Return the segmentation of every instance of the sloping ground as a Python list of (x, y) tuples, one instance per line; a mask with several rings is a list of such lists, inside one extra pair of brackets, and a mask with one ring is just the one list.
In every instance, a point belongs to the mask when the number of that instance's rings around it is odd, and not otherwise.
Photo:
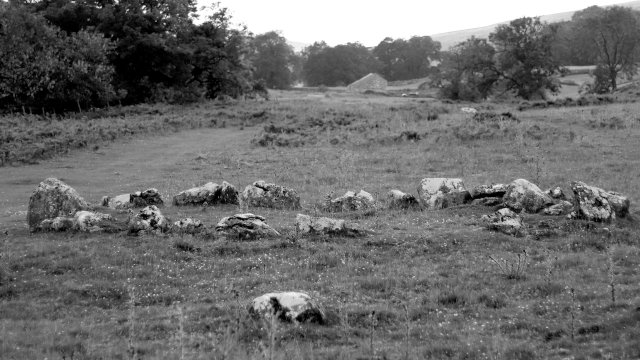
[[(478, 28), (468, 29), (432, 35), (431, 34), (432, 39), (441, 42), (443, 50), (446, 50), (455, 45), (466, 40), (472, 36), (479, 38), (488, 38), (489, 34), (493, 32), (497, 26), (504, 24), (508, 24), (511, 20)], [(570, 20), (575, 11), (567, 12), (547, 15), (541, 15), (531, 14), (528, 16), (539, 16), (541, 20), (552, 23), (561, 21)], [(635, 9), (640, 9), (640, 1), (632, 1), (618, 4), (618, 5), (628, 7)], [(582, 9), (577, 9), (577, 11)]]

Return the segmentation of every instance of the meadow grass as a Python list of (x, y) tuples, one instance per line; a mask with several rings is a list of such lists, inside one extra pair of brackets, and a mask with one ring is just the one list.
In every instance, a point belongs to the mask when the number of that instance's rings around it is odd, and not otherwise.
[[(432, 100), (358, 96), (341, 93), (279, 92), (268, 102), (199, 105), (193, 109), (162, 107), (163, 116), (200, 124), (214, 119), (218, 125), (157, 137), (145, 134), (141, 141), (118, 139), (100, 146), (104, 156), (93, 152), (76, 152), (31, 166), (2, 168), (2, 204), (6, 210), (0, 219), (0, 354), (6, 359), (246, 359), (346, 359), (363, 358), (422, 359), (634, 359), (640, 357), (640, 231), (636, 220), (640, 169), (640, 104), (528, 110), (521, 112), (504, 104), (475, 104), (481, 112), (511, 113), (513, 117), (479, 121), (459, 110), (464, 104), (445, 104)], [(210, 181), (228, 181), (240, 188), (260, 179), (294, 188), (302, 197), (303, 214), (343, 217), (373, 232), (365, 238), (301, 237), (294, 231), (295, 211), (232, 206), (176, 208), (168, 205), (161, 210), (174, 220), (190, 215), (213, 227), (220, 218), (245, 210), (261, 215), (284, 236), (278, 239), (240, 242), (219, 238), (177, 235), (131, 237), (124, 234), (29, 234), (23, 217), (29, 194), (46, 176), (59, 176), (94, 203), (102, 196), (156, 186), (167, 201), (178, 191)], [(366, 213), (324, 214), (320, 209), (328, 194), (342, 195), (345, 191), (365, 189), (383, 203), (386, 191), (394, 188), (413, 193), (423, 177), (462, 177), (468, 187), (526, 177), (543, 188), (560, 185), (569, 193), (568, 182), (575, 179), (630, 196), (633, 218), (606, 225), (535, 215), (523, 215), (530, 235), (521, 239), (485, 230), (480, 218), (493, 208), (464, 206), (437, 211), (384, 210)], [(249, 317), (245, 308), (250, 300), (269, 291), (306, 291), (326, 309), (327, 325), (270, 324)], [(124, 116), (128, 124), (154, 120), (156, 116), (135, 114)], [(108, 118), (95, 121), (109, 126)]]

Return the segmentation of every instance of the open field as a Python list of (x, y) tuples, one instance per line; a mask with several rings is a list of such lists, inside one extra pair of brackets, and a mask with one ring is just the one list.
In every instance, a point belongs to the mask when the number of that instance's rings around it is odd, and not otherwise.
[[(0, 167), (0, 359), (261, 359), (640, 359), (640, 215), (636, 204), (640, 199), (640, 103), (522, 111), (496, 104), (471, 105), (485, 112), (510, 112), (515, 119), (478, 122), (459, 110), (465, 104), (445, 104), (434, 100), (291, 91), (274, 93), (270, 102), (206, 103), (192, 108), (163, 106), (144, 113), (123, 114), (117, 121), (130, 127), (169, 118), (176, 130), (162, 130), (160, 136), (144, 124), (140, 133), (91, 140), (81, 149), (68, 148), (63, 156), (33, 158), (34, 165)], [(131, 237), (124, 234), (29, 233), (25, 219), (29, 194), (47, 177), (59, 177), (94, 204), (103, 196), (157, 187), (167, 203), (176, 192), (208, 182), (229, 181), (239, 189), (259, 179), (297, 189), (304, 210), (296, 211), (249, 208), (284, 235), (279, 239), (240, 242), (218, 238), (175, 235)], [(329, 195), (364, 189), (384, 203), (384, 193), (395, 188), (415, 194), (420, 179), (427, 177), (462, 177), (467, 187), (526, 178), (545, 189), (560, 184), (569, 193), (568, 181), (577, 180), (630, 196), (632, 217), (608, 225), (539, 215), (524, 215), (530, 235), (519, 239), (486, 230), (479, 218), (495, 209), (465, 205), (438, 211), (380, 210), (373, 213), (322, 214), (317, 207)], [(246, 316), (248, 301), (269, 291), (305, 291), (321, 303), (329, 316), (327, 325), (266, 324)], [(293, 227), (298, 213), (346, 218), (373, 232), (364, 238), (299, 237)], [(244, 211), (235, 206), (177, 208), (169, 204), (160, 210), (174, 220), (189, 216), (213, 226), (223, 217)], [(65, 119), (59, 129), (84, 128), (83, 120)], [(527, 252), (520, 268), (498, 267), (490, 258), (512, 265)], [(96, 118), (95, 127), (108, 127), (112, 118)], [(47, 128), (33, 117), (30, 128)], [(15, 132), (28, 132), (16, 124)]]

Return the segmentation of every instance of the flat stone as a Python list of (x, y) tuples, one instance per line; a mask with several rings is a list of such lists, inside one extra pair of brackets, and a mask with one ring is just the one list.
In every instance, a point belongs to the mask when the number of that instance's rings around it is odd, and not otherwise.
[(205, 230), (205, 226), (200, 220), (189, 218), (185, 218), (178, 221), (174, 222), (172, 231), (187, 234), (196, 234), (200, 233)]
[(211, 182), (199, 187), (192, 188), (181, 192), (173, 197), (173, 204), (177, 206), (194, 205), (205, 205), (228, 204), (239, 204), (237, 189), (231, 184), (225, 181), (221, 185)]
[(296, 229), (299, 234), (322, 234), (334, 236), (347, 236), (352, 237), (365, 235), (364, 231), (356, 226), (349, 224), (344, 220), (324, 217), (313, 217), (299, 213), (296, 218)]
[(475, 187), (470, 191), (470, 195), (473, 200), (478, 199), (490, 197), (503, 197), (507, 189), (507, 185), (503, 184), (493, 184), (489, 185), (480, 185)]
[(309, 295), (299, 292), (276, 292), (265, 294), (254, 299), (249, 306), (249, 313), (255, 316), (259, 316), (269, 320), (274, 317), (283, 322), (308, 323), (314, 323), (323, 324), (325, 321), (325, 315), (323, 310), (314, 303)]

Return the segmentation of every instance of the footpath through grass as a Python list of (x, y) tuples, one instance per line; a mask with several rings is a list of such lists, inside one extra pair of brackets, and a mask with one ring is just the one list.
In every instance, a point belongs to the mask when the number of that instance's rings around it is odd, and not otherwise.
[[(380, 210), (372, 214), (334, 214), (374, 231), (368, 238), (298, 237), (293, 228), (296, 212), (251, 208), (284, 235), (280, 239), (242, 242), (174, 235), (131, 237), (121, 234), (28, 234), (24, 218), (28, 197), (39, 181), (48, 176), (59, 176), (94, 203), (104, 196), (156, 186), (167, 201), (178, 191), (210, 181), (227, 180), (240, 189), (258, 179), (295, 188), (302, 197), (303, 213), (322, 215), (317, 206), (329, 195), (364, 189), (383, 201), (386, 191), (395, 188), (414, 193), (421, 177), (462, 177), (467, 187), (525, 177), (545, 188), (578, 180), (630, 196), (634, 219), (640, 217), (636, 205), (640, 188), (640, 124), (637, 104), (525, 111), (487, 104), (480, 110), (490, 114), (476, 120), (460, 111), (458, 105), (419, 100), (282, 93), (279, 99), (268, 102), (165, 110), (155, 117), (183, 118), (196, 123), (227, 120), (226, 129), (204, 128), (170, 135), (101, 145), (100, 151), (77, 152), (32, 166), (0, 168), (3, 212), (0, 216), (0, 358), (109, 359), (213, 358), (342, 359), (366, 358), (450, 359), (637, 359), (640, 353), (640, 231), (636, 219), (600, 224), (536, 215), (525, 215), (531, 236), (515, 238), (485, 230), (479, 218), (493, 209), (467, 206), (437, 211)], [(325, 307), (330, 322), (326, 326), (266, 324), (247, 317), (246, 304), (266, 291), (306, 291)], [(242, 211), (235, 206), (178, 208), (168, 205), (161, 210), (174, 220), (190, 215), (213, 227), (220, 218)]]

